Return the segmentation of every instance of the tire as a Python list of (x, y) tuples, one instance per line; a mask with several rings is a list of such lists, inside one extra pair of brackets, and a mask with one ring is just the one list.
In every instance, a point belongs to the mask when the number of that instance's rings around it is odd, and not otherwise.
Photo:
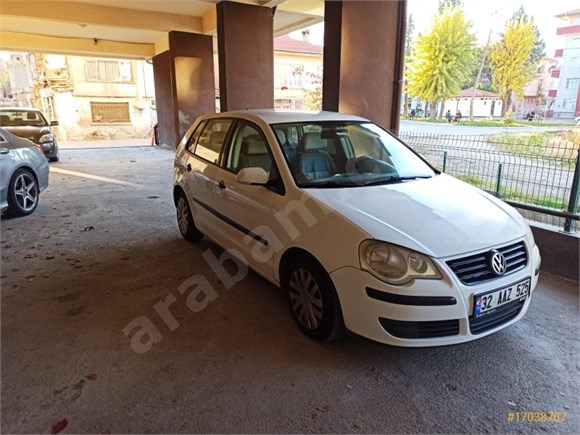
[(338, 296), (331, 279), (326, 271), (314, 258), (306, 254), (300, 254), (290, 260), (290, 263), (286, 269), (283, 280), (283, 287), (288, 293), (290, 309), (298, 326), (305, 335), (316, 341), (327, 342), (340, 338), (345, 334), (345, 328)]
[(51, 162), (58, 162), (59, 160), (59, 156), (55, 156), (57, 157), (53, 157), (48, 160)]
[(203, 238), (203, 234), (197, 230), (192, 215), (187, 198), (184, 192), (182, 191), (178, 193), (176, 200), (176, 208), (178, 228), (183, 238), (188, 241), (193, 242), (197, 242)]
[(8, 207), (7, 214), (14, 216), (25, 216), (34, 212), (38, 205), (39, 199), (39, 192), (38, 183), (33, 173), (25, 169), (20, 169), (15, 172), (10, 181), (8, 189)]

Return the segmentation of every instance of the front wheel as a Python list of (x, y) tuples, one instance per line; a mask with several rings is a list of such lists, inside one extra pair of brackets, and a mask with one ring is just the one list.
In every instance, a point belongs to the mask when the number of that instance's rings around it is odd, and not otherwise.
[(191, 242), (196, 242), (203, 238), (203, 234), (197, 230), (192, 215), (187, 199), (184, 192), (179, 192), (176, 203), (177, 220), (179, 229), (183, 238)]
[(343, 337), (345, 330), (339, 299), (331, 279), (328, 274), (320, 264), (310, 256), (306, 254), (300, 254), (291, 260), (284, 277), (283, 288), (288, 292), (291, 311), (295, 320), (302, 332), (314, 340), (326, 342)]
[(12, 177), (9, 185), (8, 198), (8, 205), (9, 205), (7, 213), (14, 216), (23, 216), (31, 214), (37, 207), (39, 199), (39, 191), (38, 184), (34, 175), (29, 171), (25, 169), (18, 169)]

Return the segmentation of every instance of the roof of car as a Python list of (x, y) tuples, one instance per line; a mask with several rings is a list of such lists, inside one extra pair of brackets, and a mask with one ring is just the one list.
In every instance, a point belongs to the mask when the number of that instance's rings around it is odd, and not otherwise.
[(352, 115), (326, 111), (298, 111), (271, 109), (255, 109), (248, 110), (225, 112), (214, 115), (220, 117), (240, 117), (252, 120), (260, 119), (269, 124), (286, 123), (313, 121), (368, 121), (367, 119)]
[(40, 110), (35, 108), (29, 107), (0, 107), (0, 111), (38, 111)]

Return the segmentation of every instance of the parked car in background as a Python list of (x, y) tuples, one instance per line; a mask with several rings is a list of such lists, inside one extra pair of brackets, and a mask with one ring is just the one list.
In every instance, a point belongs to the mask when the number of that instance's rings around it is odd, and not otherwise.
[(398, 139), (374, 123), (359, 117), (328, 112), (312, 113), (249, 110), (203, 116), (190, 128), (177, 149), (174, 167), (174, 196), (179, 230), (186, 240), (197, 241), (206, 235), (271, 282), (282, 287), (288, 294), (290, 309), (299, 328), (312, 339), (326, 341), (340, 337), (346, 330), (380, 342), (401, 346), (437, 346), (469, 341), (494, 333), (521, 319), (529, 308), (531, 296), (538, 280), (541, 257), (528, 224), (513, 208), (485, 192), (436, 170)]
[(39, 202), (39, 194), (48, 187), (49, 177), (49, 165), (40, 146), (28, 140), (13, 135), (4, 129), (0, 127), (0, 211), (13, 216), (25, 216), (35, 211)]
[(56, 162), (59, 160), (59, 150), (56, 138), (51, 127), (58, 125), (58, 121), (53, 121), (49, 123), (39, 110), (32, 108), (0, 108), (0, 126), (14, 135), (30, 140), (36, 144), (40, 145), (46, 157), (49, 161)]

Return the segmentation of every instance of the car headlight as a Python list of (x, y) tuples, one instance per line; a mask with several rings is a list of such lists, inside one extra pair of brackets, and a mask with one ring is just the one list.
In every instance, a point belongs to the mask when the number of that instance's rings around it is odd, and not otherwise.
[(40, 137), (39, 142), (40, 143), (50, 142), (54, 141), (54, 137), (53, 134), (47, 133)]
[(372, 240), (368, 240), (361, 243), (359, 252), (361, 268), (369, 272), (379, 279), (390, 284), (399, 285), (404, 284), (414, 279), (441, 279), (441, 275), (432, 261), (428, 256), (405, 248), (388, 243)]

